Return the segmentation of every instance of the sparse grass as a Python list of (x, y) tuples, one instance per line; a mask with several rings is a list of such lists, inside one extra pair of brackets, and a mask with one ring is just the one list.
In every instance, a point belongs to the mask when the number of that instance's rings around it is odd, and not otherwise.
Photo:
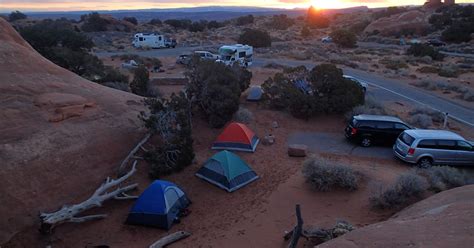
[(469, 184), (468, 179), (465, 173), (462, 173), (459, 169), (447, 166), (435, 166), (425, 170), (428, 181), (430, 185), (430, 189), (436, 192), (447, 190), (453, 188), (463, 186)]
[(435, 122), (440, 123), (444, 121), (444, 114), (438, 111), (431, 109), (427, 107), (418, 107), (408, 112), (412, 116), (419, 114), (422, 114), (430, 116), (433, 122)]
[(383, 188), (369, 198), (370, 203), (373, 208), (380, 209), (399, 209), (404, 207), (408, 205), (411, 201), (420, 199), (423, 192), (427, 189), (426, 184), (423, 178), (412, 171), (407, 173), (400, 175), (394, 184), (384, 189)]
[(440, 68), (432, 66), (424, 66), (419, 68), (418, 67), (417, 72), (424, 73), (431, 73), (436, 74), (440, 72)]
[(328, 191), (335, 188), (341, 188), (346, 189), (350, 191), (356, 190), (358, 187), (359, 178), (360, 176), (358, 172), (354, 171), (351, 167), (327, 160), (318, 158), (311, 158), (304, 162), (302, 171), (305, 178), (307, 182), (311, 184), (312, 188), (318, 191)]
[(234, 114), (234, 120), (241, 123), (249, 124), (253, 119), (253, 113), (249, 110), (248, 109), (243, 107), (239, 107), (238, 111)]
[(398, 70), (406, 68), (409, 68), (408, 64), (406, 62), (399, 60), (394, 60), (385, 58), (378, 61), (382, 64), (388, 69), (394, 70)]

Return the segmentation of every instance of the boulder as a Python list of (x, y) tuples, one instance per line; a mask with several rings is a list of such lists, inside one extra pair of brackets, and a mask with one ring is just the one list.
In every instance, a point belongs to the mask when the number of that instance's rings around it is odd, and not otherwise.
[(275, 136), (274, 136), (271, 134), (267, 135), (266, 134), (263, 140), (262, 139), (262, 144), (265, 145), (271, 145), (275, 143)]
[(306, 145), (300, 144), (290, 144), (288, 148), (288, 155), (291, 157), (306, 157), (307, 155), (307, 151), (308, 147)]

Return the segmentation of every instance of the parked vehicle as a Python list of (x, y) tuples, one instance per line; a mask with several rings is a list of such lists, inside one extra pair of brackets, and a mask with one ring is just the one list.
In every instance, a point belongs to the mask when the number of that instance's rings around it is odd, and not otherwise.
[(326, 43), (331, 43), (332, 42), (332, 38), (328, 36), (324, 37), (321, 39), (321, 42)]
[(130, 61), (122, 63), (121, 66), (122, 68), (127, 69), (133, 69), (138, 67), (139, 66), (137, 62), (134, 60), (130, 60)]
[(407, 130), (400, 134), (393, 148), (395, 156), (408, 163), (416, 164), (421, 167), (428, 167), (432, 165), (470, 165), (474, 166), (474, 143), (466, 140), (461, 136), (450, 131), (442, 130), (430, 130), (415, 129), (411, 130)]
[(152, 33), (137, 33), (134, 35), (134, 39), (132, 42), (133, 46), (137, 48), (153, 48), (176, 47), (176, 40), (170, 39), (167, 38), (163, 35)]
[(437, 39), (430, 39), (432, 40), (428, 40), (427, 43), (429, 45), (437, 47), (446, 46), (446, 43), (443, 42)]
[(364, 147), (368, 147), (374, 144), (388, 144), (393, 145), (400, 133), (411, 128), (410, 126), (402, 121), (397, 117), (381, 115), (358, 115), (352, 117), (345, 130), (345, 134), (346, 138), (359, 144)]
[(198, 55), (201, 59), (214, 60), (214, 61), (219, 59), (219, 55), (217, 55), (207, 51), (195, 51), (194, 54)]
[(343, 75), (344, 78), (349, 79), (356, 83), (361, 87), (362, 87), (363, 92), (365, 93), (367, 91), (368, 85), (366, 82), (363, 82), (351, 76), (347, 75)]
[(191, 54), (183, 54), (181, 55), (177, 58), (177, 59), (176, 63), (179, 64), (188, 65), (190, 63), (192, 56)]
[(252, 64), (253, 56), (253, 47), (248, 45), (237, 44), (233, 45), (225, 45), (219, 48), (219, 56), (220, 58), (216, 61), (219, 62), (224, 63), (227, 65), (231, 66), (236, 63), (237, 63), (242, 66), (246, 67), (251, 65)]

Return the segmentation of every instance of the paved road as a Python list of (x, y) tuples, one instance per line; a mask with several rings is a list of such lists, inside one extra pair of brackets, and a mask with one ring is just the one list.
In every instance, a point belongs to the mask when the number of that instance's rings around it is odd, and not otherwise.
[[(474, 127), (474, 103), (472, 108), (465, 107), (454, 102), (440, 97), (423, 90), (402, 82), (399, 80), (390, 79), (359, 70), (349, 68), (344, 69), (344, 73), (367, 83), (375, 88), (368, 91), (378, 99), (396, 101), (397, 99), (407, 101), (417, 105), (421, 105), (439, 111), (448, 113), (449, 117), (472, 127)], [(289, 66), (298, 66), (303, 65), (309, 68), (313, 67), (315, 64), (311, 62), (286, 60), (260, 59), (254, 59), (254, 66), (262, 66), (271, 62)]]
[(302, 144), (307, 145), (309, 150), (312, 152), (319, 152), (335, 154), (351, 155), (361, 157), (375, 157), (385, 159), (389, 159), (393, 158), (393, 153), (391, 147), (382, 147), (376, 146), (368, 148), (361, 147), (355, 144), (348, 142), (345, 138), (342, 132), (337, 134), (335, 133), (306, 132), (294, 132), (289, 135), (288, 142), (287, 140), (288, 145), (293, 144)]
[[(454, 102), (440, 97), (423, 90), (402, 82), (399, 80), (390, 79), (359, 70), (347, 68), (344, 73), (367, 83), (371, 86), (369, 90), (369, 94), (373, 95), (376, 99), (380, 99), (384, 101), (399, 101), (401, 100), (410, 102), (416, 105), (422, 105), (438, 111), (449, 113), (449, 117), (452, 118), (469, 126), (474, 127), (474, 105), (470, 108), (460, 105)], [(144, 56), (154, 57), (167, 56), (178, 56), (183, 53), (187, 53), (196, 50), (208, 49), (211, 47), (179, 47), (172, 49), (159, 49), (131, 52), (108, 52), (96, 53), (97, 56), (108, 56), (127, 53), (132, 53)], [(315, 64), (314, 62), (276, 59), (266, 59), (255, 57), (252, 66), (256, 66), (260, 67), (271, 62), (288, 66), (298, 66), (303, 65), (311, 69)]]

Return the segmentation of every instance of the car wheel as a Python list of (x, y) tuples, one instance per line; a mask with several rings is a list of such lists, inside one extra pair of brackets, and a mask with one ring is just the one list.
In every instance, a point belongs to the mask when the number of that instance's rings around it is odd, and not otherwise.
[(372, 141), (370, 137), (363, 137), (360, 144), (362, 145), (360, 146), (366, 147), (370, 147), (372, 145)]
[(419, 166), (417, 167), (424, 168), (428, 168), (432, 166), (433, 162), (431, 158), (427, 157), (422, 157), (424, 158), (419, 159), (417, 165)]

